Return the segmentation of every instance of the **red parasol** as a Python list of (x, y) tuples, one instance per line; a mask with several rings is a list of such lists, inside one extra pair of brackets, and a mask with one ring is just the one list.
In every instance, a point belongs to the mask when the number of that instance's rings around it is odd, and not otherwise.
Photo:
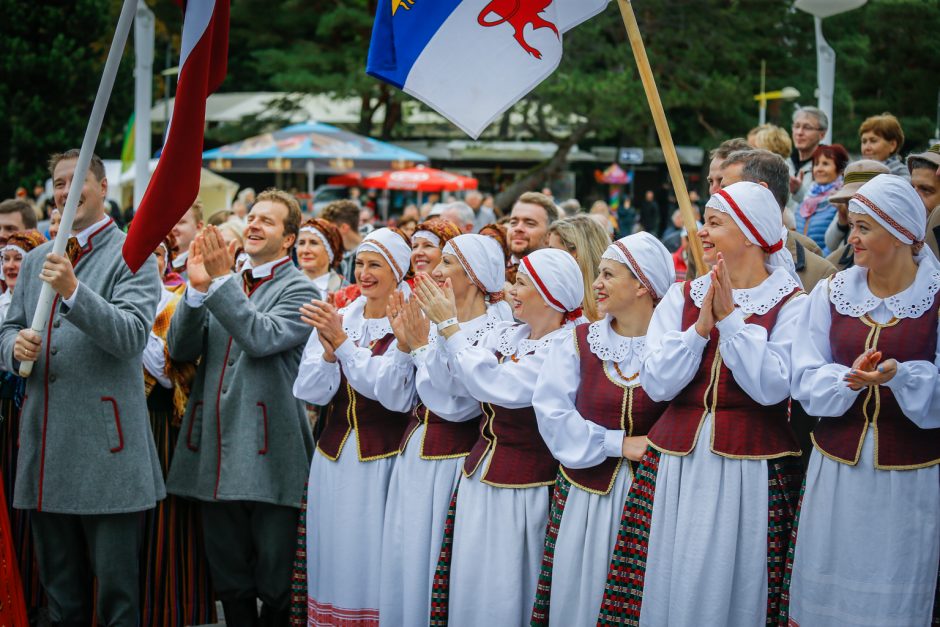
[(412, 168), (379, 172), (371, 174), (363, 178), (356, 184), (367, 189), (384, 189), (426, 192), (443, 191), (457, 191), (477, 189), (478, 183), (477, 179), (423, 166)]

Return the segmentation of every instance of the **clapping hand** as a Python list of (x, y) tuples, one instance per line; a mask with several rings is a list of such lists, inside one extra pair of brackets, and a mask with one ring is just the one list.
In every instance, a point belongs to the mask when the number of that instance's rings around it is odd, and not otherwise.
[(869, 349), (856, 358), (850, 371), (844, 376), (844, 380), (852, 390), (858, 390), (867, 386), (883, 385), (892, 379), (897, 373), (898, 364), (894, 358), (881, 362), (883, 352)]
[(226, 244), (222, 235), (217, 227), (209, 225), (196, 238), (200, 243), (205, 270), (212, 279), (231, 273), (235, 263), (235, 251), (238, 243), (234, 241), (230, 244)]
[(715, 289), (712, 304), (712, 308), (715, 321), (719, 322), (732, 313), (735, 307), (734, 303), (730, 277), (722, 254), (718, 253), (718, 262), (712, 270), (712, 285)]
[(314, 299), (301, 307), (300, 312), (302, 321), (316, 329), (320, 341), (324, 348), (324, 360), (331, 362), (336, 362), (334, 351), (348, 339), (342, 325), (343, 318), (333, 305), (321, 300)]
[(412, 349), (409, 343), (404, 318), (401, 313), (406, 307), (404, 296), (401, 292), (396, 290), (395, 292), (389, 295), (386, 314), (391, 327), (397, 341), (397, 349), (405, 353), (409, 353)]
[(445, 280), (444, 288), (442, 290), (432, 278), (424, 272), (416, 276), (414, 293), (422, 309), (429, 319), (436, 324), (456, 317), (457, 313), (454, 293), (449, 279)]

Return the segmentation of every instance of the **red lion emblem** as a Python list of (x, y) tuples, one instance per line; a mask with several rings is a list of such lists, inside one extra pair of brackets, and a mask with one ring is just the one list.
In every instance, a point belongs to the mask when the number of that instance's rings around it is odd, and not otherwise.
[[(525, 25), (532, 25), (533, 29), (549, 28), (558, 36), (558, 30), (554, 24), (539, 16), (554, 0), (492, 0), (478, 16), (478, 22), (481, 26), (488, 27), (496, 26), (508, 22), (513, 28), (515, 32), (514, 37), (526, 52), (538, 59), (542, 57), (541, 52), (527, 43), (524, 36)], [(491, 15), (495, 15), (498, 19), (490, 22), (487, 18)]]

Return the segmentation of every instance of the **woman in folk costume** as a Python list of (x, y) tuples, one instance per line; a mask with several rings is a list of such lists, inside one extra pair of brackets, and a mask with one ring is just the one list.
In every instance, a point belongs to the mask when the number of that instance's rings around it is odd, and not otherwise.
[[(459, 228), (450, 221), (440, 218), (432, 218), (419, 224), (414, 234), (411, 238), (412, 248), (411, 264), (414, 274), (423, 273), (430, 274), (438, 265), (441, 261), (444, 247), (450, 240), (461, 234)], [(414, 287), (414, 280), (410, 279), (408, 284)]]
[(784, 241), (785, 233), (778, 206), (768, 188), (741, 181), (719, 191), (707, 202), (704, 227), (699, 231), (710, 273), (692, 281), (673, 285), (657, 307), (649, 326), (639, 381), (650, 398), (671, 403), (647, 435), (651, 444), (637, 471), (626, 502), (599, 621), (661, 626), (707, 625), (748, 626), (775, 622), (793, 505), (791, 468), (798, 467), (800, 450), (789, 424), (790, 345), (804, 297)]
[(456, 496), (452, 546), (445, 540), (441, 568), (449, 568), (449, 586), (443, 573), (435, 585), (432, 624), (511, 626), (528, 623), (535, 596), (549, 507), (549, 486), (554, 483), (558, 465), (539, 435), (532, 403), (535, 385), (553, 340), (564, 335), (576, 322), (582, 321), (583, 283), (579, 267), (569, 253), (543, 248), (523, 258), (510, 295), (514, 314), (521, 323), (505, 325), (482, 337), (476, 345), (454, 318), (453, 304), (435, 284), (422, 280), (416, 293), (426, 314), (444, 336), (449, 366), (472, 398), (482, 403), (483, 415), (479, 437), (464, 462), (462, 478)]
[(334, 224), (326, 220), (314, 218), (308, 220), (301, 225), (295, 248), (299, 267), (314, 284), (325, 301), (333, 293), (349, 284), (337, 270), (342, 260), (343, 252), (342, 239), (338, 229)]
[(531, 623), (565, 626), (594, 624), (600, 606), (623, 505), (632, 480), (634, 462), (639, 462), (647, 448), (646, 433), (667, 406), (649, 399), (637, 380), (647, 329), (656, 304), (676, 280), (671, 255), (657, 238), (644, 231), (613, 242), (602, 255), (597, 278), (591, 287), (595, 291), (601, 320), (576, 326), (572, 337), (554, 343), (539, 378), (533, 398), (540, 434), (561, 466), (556, 480), (539, 589)]
[[(202, 528), (198, 509), (193, 501), (169, 495), (146, 514), (141, 546), (141, 626), (146, 627), (181, 627), (185, 625), (210, 623), (216, 621), (215, 602), (203, 545)], [(166, 346), (166, 336), (170, 322), (183, 291), (175, 287), (168, 271), (172, 266), (172, 243), (169, 238), (154, 251), (159, 274), (163, 282), (156, 318), (142, 357), (149, 415), (157, 452), (165, 479), (171, 463), (195, 370), (195, 364), (174, 362), (169, 357)]]
[(403, 283), (409, 268), (411, 248), (404, 234), (384, 227), (369, 234), (357, 249), (355, 273), (363, 294), (339, 312), (325, 301), (315, 300), (301, 308), (302, 319), (316, 329), (308, 341), (293, 390), (297, 397), (309, 403), (326, 407), (322, 417), (324, 424), (311, 465), (307, 499), (308, 625), (377, 625), (379, 617), (379, 567), (386, 499), (392, 468), (414, 404), (414, 368), (410, 354), (399, 349), (386, 314), (389, 298), (397, 289), (408, 289)]
[[(400, 346), (410, 347), (416, 368), (416, 385), (419, 401), (401, 444), (401, 456), (393, 470), (387, 503), (382, 548), (380, 609), (381, 623), (389, 625), (427, 625), (432, 605), (431, 593), (448, 511), (463, 463), (478, 439), (481, 404), (470, 396), (448, 363), (448, 354), (436, 332), (429, 337), (429, 321), (423, 316), (414, 297), (406, 305), (400, 293), (391, 306), (392, 325)], [(497, 243), (488, 237), (466, 234), (455, 237), (444, 245), (442, 258), (430, 274), (417, 274), (416, 290), (425, 282), (432, 281), (453, 296), (454, 308), (452, 312), (472, 345), (498, 327), (512, 323), (512, 312), (502, 300), (504, 263)]]
[[(43, 593), (36, 570), (29, 510), (13, 509), (12, 504), (13, 489), (15, 484), (20, 423), (20, 412), (26, 381), (13, 372), (3, 372), (0, 376), (0, 446), (2, 481), (0, 496), (3, 500), (0, 512), (0, 590), (0, 624), (14, 625), (27, 624), (26, 612), (35, 613), (43, 603)], [(4, 318), (16, 286), (22, 262), (27, 253), (47, 240), (37, 230), (13, 233), (0, 253), (7, 290), (0, 297), (0, 305)]]
[(817, 285), (798, 323), (806, 337), (793, 345), (793, 397), (801, 401), (811, 415), (821, 416), (813, 435), (814, 446), (795, 528), (789, 587), (789, 620), (791, 625), (925, 625), (938, 622), (936, 599), (940, 550), (940, 347), (938, 340), (940, 265), (924, 243), (926, 215), (920, 198), (906, 179), (883, 173), (861, 187), (849, 203), (849, 239), (856, 265)]

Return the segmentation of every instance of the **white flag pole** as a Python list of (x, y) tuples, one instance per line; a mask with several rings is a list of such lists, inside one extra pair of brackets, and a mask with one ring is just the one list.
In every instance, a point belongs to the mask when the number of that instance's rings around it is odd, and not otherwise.
[[(100, 131), (101, 126), (136, 10), (138, 0), (124, 0), (120, 15), (83, 140), (71, 183), (58, 232), (54, 242), (52, 252), (61, 256), (65, 251), (67, 242), (71, 234), (74, 217), (90, 163)], [(55, 294), (50, 285), (44, 281), (33, 318), (31, 329), (40, 336), (43, 332), (51, 310)], [(32, 371), (33, 362), (25, 361), (20, 364), (20, 376), (28, 377)]]

